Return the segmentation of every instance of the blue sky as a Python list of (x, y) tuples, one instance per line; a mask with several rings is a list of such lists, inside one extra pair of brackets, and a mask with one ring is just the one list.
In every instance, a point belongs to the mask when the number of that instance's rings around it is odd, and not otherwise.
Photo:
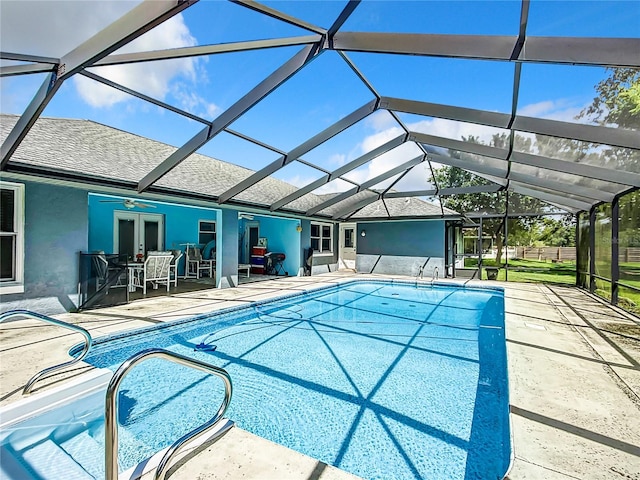
[[(96, 68), (91, 71), (212, 121), (299, 50), (298, 46), (144, 64)], [(289, 150), (374, 98), (336, 52), (325, 52), (229, 127), (285, 151)], [(513, 63), (354, 53), (348, 55), (382, 95), (510, 113)], [(520, 1), (392, 1), (364, 0), (343, 27), (344, 31), (502, 35), (516, 35), (519, 27)], [(60, 57), (134, 6), (137, 2), (113, 1), (1, 1), (1, 50)], [(126, 95), (83, 77), (67, 81), (42, 114), (46, 116), (88, 119), (177, 146), (192, 138), (204, 125)], [(203, 0), (123, 49), (124, 52), (305, 35), (309, 32), (224, 1)], [(533, 36), (639, 37), (640, 33), (640, 1), (548, 1), (532, 0), (527, 33)], [(524, 64), (518, 109), (520, 114), (571, 121), (595, 96), (594, 85), (606, 76), (603, 68)], [(303, 157), (323, 169), (332, 170), (400, 133), (398, 126), (388, 114), (382, 111), (360, 122)], [(223, 133), (199, 150), (204, 154), (257, 170), (275, 159), (278, 155)], [(264, 4), (327, 29), (345, 5), (343, 1), (271, 1)], [(43, 75), (1, 78), (1, 113), (21, 113), (43, 80)], [(402, 120), (417, 130), (455, 138), (473, 133), (489, 136), (493, 130), (455, 122), (404, 115)], [(364, 181), (410, 158), (413, 152), (405, 149), (368, 164), (350, 176), (353, 180)], [(323, 174), (319, 171), (296, 163), (274, 175), (301, 186)], [(414, 182), (404, 180), (408, 189), (426, 187), (427, 174), (419, 171)], [(335, 189), (350, 188), (348, 182)]]

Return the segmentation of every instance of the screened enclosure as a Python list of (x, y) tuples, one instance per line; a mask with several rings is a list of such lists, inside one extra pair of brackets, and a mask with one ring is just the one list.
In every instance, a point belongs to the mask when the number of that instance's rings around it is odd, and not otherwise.
[[(536, 219), (572, 217), (576, 252), (556, 251), (556, 263), (572, 264), (564, 273), (579, 285), (632, 310), (638, 303), (638, 192), (640, 185), (640, 31), (639, 2), (522, 2), (350, 1), (313, 2), (193, 1), (164, 0), (140, 2), (41, 2), (35, 14), (20, 1), (1, 2), (2, 170), (5, 175), (29, 175), (122, 188), (139, 195), (151, 193), (270, 213), (332, 222), (440, 218), (451, 221), (456, 269), (481, 269), (490, 252), (500, 269), (498, 279), (517, 279), (517, 257), (535, 254), (524, 250)], [(139, 136), (140, 144), (126, 143), (120, 137), (106, 138), (80, 118)], [(51, 119), (68, 119), (63, 128), (74, 133), (75, 145), (57, 145)], [(44, 137), (51, 144), (47, 151), (32, 146)], [(142, 139), (162, 141), (163, 147), (147, 148)], [(113, 161), (126, 161), (127, 168), (112, 169)], [(535, 252), (536, 257), (554, 260), (549, 252)]]

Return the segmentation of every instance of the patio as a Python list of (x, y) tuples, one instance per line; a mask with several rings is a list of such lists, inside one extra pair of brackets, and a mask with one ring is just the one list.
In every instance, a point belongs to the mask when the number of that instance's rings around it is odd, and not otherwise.
[[(490, 282), (505, 287), (505, 299), (513, 463), (507, 479), (545, 478), (570, 479), (638, 478), (638, 459), (640, 453), (640, 330), (638, 319), (577, 288), (533, 284)], [(225, 290), (207, 288), (134, 301), (128, 305), (57, 316), (61, 319), (87, 328), (95, 337), (241, 304), (365, 276), (344, 272), (308, 277), (282, 277), (265, 282), (249, 283)], [(171, 479), (258, 478), (323, 479), (352, 477), (339, 470), (257, 437), (236, 427), (216, 444), (202, 449), (191, 461), (182, 464), (172, 473)], [(0, 383), (1, 405), (20, 400), (21, 385), (37, 370), (67, 358), (66, 350), (79, 340), (55, 328), (28, 321), (0, 325), (2, 341)], [(35, 392), (87, 371), (92, 367), (82, 366), (43, 382)]]

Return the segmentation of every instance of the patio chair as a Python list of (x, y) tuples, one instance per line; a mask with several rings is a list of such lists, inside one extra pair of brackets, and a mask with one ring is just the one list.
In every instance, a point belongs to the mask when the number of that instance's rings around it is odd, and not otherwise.
[(95, 276), (96, 287), (96, 291), (105, 288), (113, 287), (126, 286), (126, 268), (118, 261), (112, 253), (108, 258), (104, 251), (100, 250), (92, 253), (91, 259), (92, 263), (92, 272)]
[(137, 288), (142, 288), (145, 296), (147, 289), (147, 282), (151, 282), (154, 289), (157, 289), (159, 284), (165, 284), (169, 293), (170, 285), (170, 268), (171, 262), (174, 258), (172, 252), (148, 252), (143, 268), (135, 271), (133, 285)]
[(184, 254), (181, 250), (172, 250), (173, 258), (170, 265), (170, 281), (173, 285), (177, 287), (178, 273), (179, 263)]
[(106, 285), (108, 278), (109, 268), (107, 259), (104, 251), (98, 251), (91, 257), (93, 269), (93, 272), (95, 276), (96, 286), (96, 290), (98, 290)]
[(214, 278), (213, 269), (215, 261), (214, 259), (204, 259), (202, 255), (201, 250), (197, 247), (188, 247), (187, 254), (187, 276), (191, 277), (195, 276), (195, 278), (201, 278), (201, 272), (208, 272), (209, 278)]

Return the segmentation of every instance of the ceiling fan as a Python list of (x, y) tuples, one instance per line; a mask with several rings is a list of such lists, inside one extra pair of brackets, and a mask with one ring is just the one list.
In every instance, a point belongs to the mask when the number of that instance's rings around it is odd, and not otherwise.
[(122, 199), (120, 200), (100, 200), (101, 203), (119, 203), (123, 204), (125, 208), (130, 209), (137, 208), (135, 207), (142, 208), (156, 208), (156, 206), (154, 205), (144, 203), (131, 199)]

